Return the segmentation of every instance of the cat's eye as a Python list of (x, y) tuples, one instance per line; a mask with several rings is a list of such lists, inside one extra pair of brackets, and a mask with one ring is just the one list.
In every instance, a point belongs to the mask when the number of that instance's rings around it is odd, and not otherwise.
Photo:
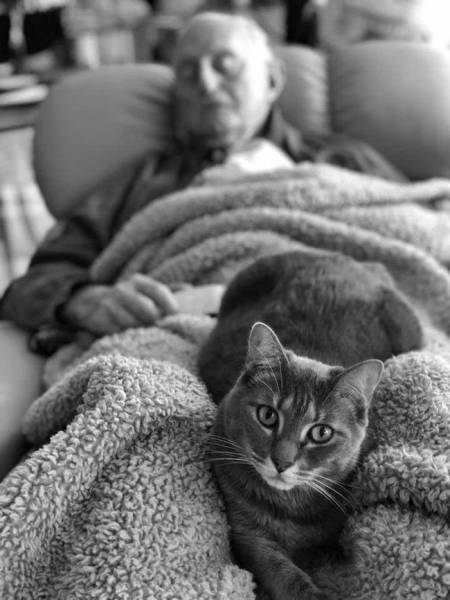
[(334, 434), (334, 430), (329, 426), (325, 424), (317, 424), (311, 428), (308, 432), (308, 436), (310, 440), (317, 444), (322, 444), (330, 441)]
[(273, 407), (266, 405), (260, 405), (257, 410), (257, 416), (260, 423), (265, 427), (269, 428), (273, 428), (277, 425), (278, 421), (278, 416), (277, 412)]

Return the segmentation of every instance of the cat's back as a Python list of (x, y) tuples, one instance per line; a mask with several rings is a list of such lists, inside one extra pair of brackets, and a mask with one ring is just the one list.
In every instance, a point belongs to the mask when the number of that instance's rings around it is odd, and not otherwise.
[[(274, 305), (278, 302), (285, 307), (304, 312), (310, 319), (315, 319), (338, 307), (347, 308), (351, 302), (371, 304), (374, 292), (383, 285), (394, 287), (394, 283), (385, 268), (381, 264), (367, 263), (360, 263), (346, 256), (339, 254), (325, 254), (308, 256), (301, 253), (294, 252), (277, 255), (263, 260), (273, 264), (273, 269), (275, 273), (274, 284), (270, 297), (262, 298), (263, 302)], [(253, 266), (258, 268), (258, 263)]]
[[(261, 321), (269, 325), (277, 334), (282, 344), (298, 354), (330, 364), (348, 365), (370, 358), (386, 359), (393, 354), (419, 346), (421, 342), (421, 328), (412, 309), (397, 289), (391, 277), (381, 264), (360, 262), (339, 253), (317, 253), (289, 252), (259, 259), (243, 270), (231, 281), (223, 298), (216, 326), (199, 354), (199, 370), (216, 402), (230, 389), (243, 366), (250, 328), (254, 322)], [(398, 344), (393, 338), (398, 337)]]

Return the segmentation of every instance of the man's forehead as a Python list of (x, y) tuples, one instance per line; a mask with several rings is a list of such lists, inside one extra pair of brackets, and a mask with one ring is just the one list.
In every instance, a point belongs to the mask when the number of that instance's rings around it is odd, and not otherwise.
[(250, 46), (254, 46), (256, 36), (252, 36), (249, 26), (242, 21), (230, 18), (216, 19), (209, 19), (205, 18), (192, 21), (183, 34), (178, 44), (176, 52), (176, 61), (186, 57), (194, 57), (221, 51), (229, 51), (246, 55), (250, 48)]

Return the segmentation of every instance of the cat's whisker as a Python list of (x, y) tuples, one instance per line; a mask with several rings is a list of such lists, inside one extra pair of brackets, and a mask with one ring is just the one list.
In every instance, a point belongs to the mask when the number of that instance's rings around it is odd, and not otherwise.
[[(326, 490), (330, 493), (340, 497), (345, 503), (354, 508), (354, 504), (351, 499), (351, 496), (345, 495), (335, 487), (341, 485), (330, 478), (318, 475), (314, 475), (312, 480), (308, 478), (307, 481), (313, 481)], [(306, 479), (301, 479), (301, 481), (306, 481)], [(344, 488), (344, 492), (349, 491)]]
[[(336, 487), (341, 489), (345, 492), (350, 492), (355, 489), (358, 489), (352, 484), (345, 484), (320, 474), (315, 473), (313, 478), (319, 479), (331, 484)], [(311, 475), (308, 471), (298, 471), (298, 475), (308, 477)]]
[(302, 483), (310, 487), (316, 491), (321, 494), (332, 502), (345, 514), (347, 514), (347, 512), (341, 505), (337, 499), (333, 495), (333, 493), (337, 494), (340, 497), (352, 506), (353, 506), (348, 499), (333, 488), (315, 479), (311, 479), (304, 475), (303, 477), (298, 475), (297, 476), (293, 476), (293, 480), (298, 483)]
[(338, 498), (332, 494), (336, 490), (329, 490), (329, 488), (324, 488), (323, 484), (318, 483), (320, 482), (315, 482), (318, 486), (318, 490), (334, 504), (335, 504), (344, 515), (349, 515), (349, 510), (355, 507), (350, 503), (349, 505), (348, 498), (342, 497), (345, 502), (340, 501), (341, 496)]
[(236, 452), (240, 453), (244, 452), (242, 448), (234, 445), (225, 443), (221, 441), (214, 441), (207, 445), (207, 449), (211, 451), (213, 451), (217, 449), (225, 449), (227, 450)]
[(212, 449), (208, 454), (208, 456), (213, 457), (230, 457), (244, 459), (251, 462), (249, 457), (242, 451), (237, 451), (234, 449), (225, 447), (223, 448)]
[(224, 451), (216, 451), (213, 453), (209, 453), (205, 455), (197, 457), (199, 458), (194, 460), (197, 462), (210, 462), (216, 460), (228, 460), (245, 462), (251, 464), (253, 462), (247, 457), (245, 455), (232, 452)]
[(242, 452), (237, 452), (231, 448), (223, 447), (225, 448), (215, 448), (209, 451), (208, 454), (229, 454), (235, 456), (244, 456), (246, 455)]
[(251, 451), (251, 456), (254, 461), (259, 464), (264, 464), (264, 459), (258, 456), (255, 452)]
[(231, 448), (234, 448), (242, 452), (243, 450), (242, 446), (238, 443), (234, 441), (224, 437), (215, 435), (211, 435), (209, 439), (206, 442), (207, 445), (227, 446)]
[(242, 460), (248, 463), (253, 465), (255, 463), (249, 458), (241, 453), (233, 453), (222, 451), (213, 452), (209, 453), (209, 455), (204, 457), (205, 459), (214, 460), (221, 458), (226, 458), (236, 460)]
[(212, 448), (210, 449), (205, 453), (205, 457), (212, 456), (223, 456), (225, 455), (239, 457), (246, 457), (245, 453), (244, 453), (240, 451), (236, 451), (235, 449), (224, 447), (223, 448), (217, 447), (218, 448)]
[(212, 433), (210, 433), (207, 439), (210, 440), (217, 440), (227, 442), (229, 443), (240, 447), (240, 445), (234, 440), (232, 440), (229, 438)]
[(337, 507), (345, 514), (347, 514), (347, 512), (338, 501), (336, 498), (335, 498), (325, 489), (322, 486), (318, 481), (308, 480), (304, 482), (311, 487), (320, 494), (331, 502)]
[(332, 487), (340, 488), (343, 492), (351, 492), (351, 491), (356, 488), (351, 484), (345, 484), (341, 482), (337, 481), (325, 476), (318, 474), (314, 474), (314, 477), (325, 482), (332, 484)]
[(207, 457), (204, 458), (208, 458), (211, 459), (220, 458), (228, 458), (244, 460), (250, 460), (246, 457), (241, 455), (236, 454), (224, 453), (214, 453), (216, 454), (211, 454)]
[(322, 481), (316, 480), (316, 483), (328, 491), (329, 494), (332, 495), (334, 494), (340, 498), (343, 502), (349, 506), (349, 507), (354, 508), (354, 504), (350, 498), (341, 493), (332, 486), (328, 485)]
[(226, 448), (227, 447), (220, 449), (222, 448), (213, 449), (207, 453), (209, 456), (214, 455), (226, 455), (233, 456), (246, 457), (246, 455), (242, 452), (238, 452), (232, 449)]

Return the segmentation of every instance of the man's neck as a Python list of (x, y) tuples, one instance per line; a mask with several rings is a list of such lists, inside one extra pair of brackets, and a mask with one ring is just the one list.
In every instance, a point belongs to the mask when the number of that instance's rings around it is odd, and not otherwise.
[[(179, 137), (179, 144), (184, 172), (188, 178), (195, 175), (205, 168), (225, 162), (230, 154), (238, 150), (249, 140), (244, 139), (232, 145), (206, 144), (201, 139), (192, 137), (188, 138)], [(273, 107), (262, 126), (252, 139), (259, 137), (266, 138), (286, 152), (295, 160), (299, 153), (302, 146), (302, 141), (299, 132), (284, 120), (279, 108)]]

